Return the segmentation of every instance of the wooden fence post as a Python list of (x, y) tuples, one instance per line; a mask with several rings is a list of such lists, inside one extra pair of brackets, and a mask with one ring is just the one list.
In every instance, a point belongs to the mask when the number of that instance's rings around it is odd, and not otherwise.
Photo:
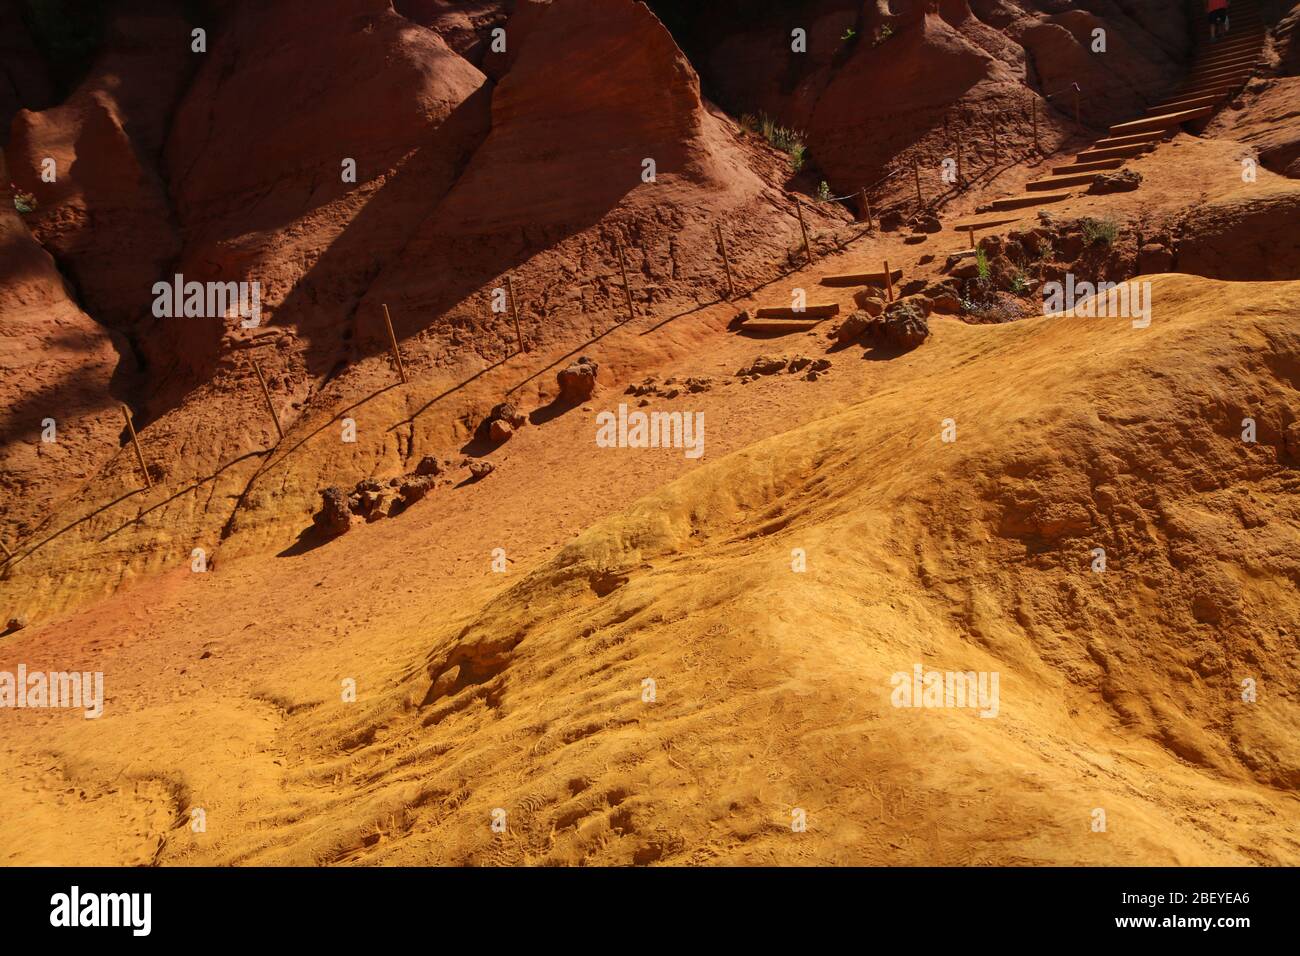
[(715, 224), (717, 236), (724, 266), (728, 289), (728, 299), (734, 298), (736, 294), (733, 279), (726, 243), (721, 224)]
[(616, 245), (617, 249), (625, 294), (626, 303), (629, 314), (629, 320), (635, 319), (635, 314), (630, 289), (630, 285), (628, 276), (624, 249), (620, 240)]
[(969, 248), (974, 249), (975, 247), (975, 241), (974, 237), (975, 233), (975, 226), (969, 226), (968, 230)]
[(886, 282), (887, 297), (887, 301), (892, 302), (894, 298), (892, 278), (892, 275), (888, 261), (884, 260), (884, 270)]
[(2, 549), (4, 553), (6, 561), (12, 559), (14, 555), (12, 551), (7, 546), (1, 538), (0, 540), (0, 549)]
[(862, 186), (860, 193), (862, 206), (868, 226), (868, 231), (874, 231), (870, 204), (866, 188)]
[(807, 231), (803, 213), (803, 205), (801, 200), (796, 199), (796, 204), (799, 222), (802, 234), (805, 251), (808, 265), (813, 264), (813, 256), (811, 250)]
[(1081, 94), (1081, 90), (1077, 83), (1074, 83), (1074, 90), (1075, 120), (1078, 126), (1082, 129), (1080, 104)]
[(518, 306), (513, 287), (512, 275), (507, 273), (507, 282), (508, 292), (511, 303), (514, 324), (517, 340), (518, 354), (525, 351), (520, 328), (519, 313)]
[(144, 457), (141, 444), (134, 428), (130, 411), (126, 405), (122, 403), (121, 408), (136, 454), (140, 468), (145, 478), (147, 488), (151, 489), (153, 485)]
[(256, 360), (253, 360), (253, 365), (269, 412), (274, 424), (279, 440), (283, 441), (284, 435), (263, 374)]
[(400, 379), (402, 384), (406, 384), (408, 380), (392, 324), (387, 305), (383, 304), (383, 310), (392, 353), (399, 373)]

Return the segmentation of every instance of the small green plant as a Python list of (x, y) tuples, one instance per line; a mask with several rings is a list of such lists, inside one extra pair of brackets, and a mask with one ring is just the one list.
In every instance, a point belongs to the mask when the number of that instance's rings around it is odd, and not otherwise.
[(1043, 262), (1050, 259), (1054, 256), (1055, 252), (1053, 244), (1049, 238), (1044, 237), (1039, 240), (1037, 247), (1037, 261)]
[(1086, 245), (1105, 244), (1112, 244), (1118, 236), (1119, 226), (1113, 219), (1100, 220), (1088, 217), (1080, 221), (1084, 240)]
[(806, 148), (802, 142), (797, 142), (788, 150), (791, 160), (793, 171), (797, 173), (802, 170), (806, 159)]
[(886, 41), (894, 34), (891, 25), (884, 25), (877, 31), (873, 46), (878, 46)]
[(740, 116), (739, 123), (742, 129), (752, 133), (758, 133), (760, 126), (758, 118), (752, 113), (745, 113)]
[(841, 37), (840, 39), (845, 42), (853, 40), (857, 35), (855, 30), (850, 26)]
[(831, 197), (830, 187), (826, 181), (821, 181), (817, 191), (817, 197), (819, 201), (824, 202), (828, 201)]
[(991, 270), (987, 256), (983, 248), (979, 248), (976, 252), (976, 260), (978, 279), (981, 285), (987, 285), (991, 278)]
[(1010, 291), (1018, 296), (1022, 296), (1028, 292), (1029, 288), (1029, 282), (1027, 278), (1024, 274), (1017, 270), (1012, 276), (1009, 283)]
[(755, 124), (756, 130), (775, 148), (789, 155), (795, 172), (801, 171), (806, 159), (806, 148), (802, 133), (779, 125), (773, 118), (761, 112), (756, 119), (750, 113), (740, 119), (743, 127), (747, 121)]
[(34, 195), (24, 191), (15, 185), (11, 183), (10, 187), (13, 194), (13, 201), (15, 209), (21, 214), (27, 214), (35, 211), (38, 204)]

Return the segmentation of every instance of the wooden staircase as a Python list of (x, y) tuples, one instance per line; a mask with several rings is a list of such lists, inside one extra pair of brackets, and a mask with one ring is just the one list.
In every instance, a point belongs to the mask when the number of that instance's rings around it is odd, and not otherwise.
[[(1267, 30), (1257, 0), (1234, 0), (1231, 6), (1230, 34), (1219, 42), (1209, 42), (1207, 21), (1201, 16), (1201, 40), (1191, 67), (1179, 85), (1166, 93), (1160, 101), (1147, 109), (1144, 116), (1109, 127), (1108, 135), (1077, 154), (1074, 162), (1053, 168), (1049, 177), (1027, 182), (1024, 195), (999, 199), (981, 209), (981, 213), (1003, 213), (1061, 201), (1075, 195), (1074, 188), (1091, 186), (1099, 174), (1122, 168), (1127, 161), (1151, 150), (1189, 124), (1199, 124), (1209, 119), (1233, 96), (1257, 69)], [(952, 227), (957, 230), (980, 229), (1005, 223), (1005, 219), (959, 222)]]
[[(1128, 160), (1148, 152), (1186, 126), (1210, 119), (1245, 83), (1257, 70), (1267, 31), (1258, 0), (1232, 0), (1229, 36), (1217, 42), (1209, 42), (1208, 22), (1201, 16), (1200, 42), (1191, 68), (1179, 85), (1169, 91), (1141, 117), (1111, 126), (1106, 136), (1079, 153), (1071, 163), (1052, 168), (1050, 176), (1027, 183), (1023, 195), (999, 199), (980, 209), (981, 213), (1002, 214), (953, 224), (952, 229), (970, 232), (973, 246), (975, 231), (1017, 222), (1024, 216), (1019, 210), (1062, 201), (1076, 194), (1069, 187), (1091, 186), (1098, 175), (1122, 168)], [(810, 330), (840, 310), (836, 304), (810, 305), (797, 313), (789, 307), (765, 307), (738, 327), (743, 332), (780, 334)], [(819, 281), (826, 286), (886, 286), (885, 272), (824, 275)], [(892, 285), (901, 282), (902, 270), (891, 270)]]

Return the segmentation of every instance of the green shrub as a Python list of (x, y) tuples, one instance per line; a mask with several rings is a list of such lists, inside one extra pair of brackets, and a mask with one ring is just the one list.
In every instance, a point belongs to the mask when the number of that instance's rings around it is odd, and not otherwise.
[(746, 120), (754, 124), (754, 128), (775, 148), (785, 153), (790, 157), (794, 171), (797, 172), (801, 170), (806, 159), (806, 146), (800, 132), (778, 125), (774, 119), (764, 113), (760, 113), (757, 118), (748, 113), (741, 120), (741, 125), (746, 127)]
[(1117, 223), (1112, 219), (1099, 220), (1089, 217), (1080, 221), (1084, 240), (1086, 245), (1105, 244), (1112, 244), (1118, 236), (1119, 228)]
[(13, 201), (15, 209), (21, 214), (33, 213), (37, 207), (37, 200), (33, 194), (26, 192), (11, 184), (11, 188), (13, 195)]
[(826, 181), (821, 181), (817, 191), (817, 197), (819, 201), (825, 202), (829, 200), (831, 196), (830, 187)]

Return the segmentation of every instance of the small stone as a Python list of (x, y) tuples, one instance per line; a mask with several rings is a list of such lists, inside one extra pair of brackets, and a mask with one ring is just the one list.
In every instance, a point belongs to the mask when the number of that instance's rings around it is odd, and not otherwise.
[(415, 475), (404, 480), (399, 487), (399, 494), (405, 505), (411, 505), (425, 497), (436, 485), (436, 478), (431, 475)]
[(8, 620), (5, 633), (12, 633), (21, 630), (27, 626), (28, 622), (27, 618), (23, 615), (16, 615)]
[(418, 464), (415, 473), (422, 476), (429, 475), (438, 475), (442, 470), (442, 466), (439, 460), (433, 456), (424, 456)]
[(526, 416), (522, 413), (510, 402), (504, 402), (494, 406), (489, 416), (490, 421), (503, 421), (514, 429), (521, 427), (527, 422)]
[(747, 369), (742, 369), (739, 374), (748, 374), (754, 376), (775, 374), (786, 368), (787, 360), (783, 357), (772, 357), (760, 355), (751, 364)]
[(1135, 170), (1122, 169), (1112, 172), (1101, 173), (1097, 175), (1088, 191), (1091, 194), (1106, 194), (1132, 191), (1139, 188), (1143, 180), (1142, 175)]
[(960, 299), (957, 295), (950, 293), (943, 293), (933, 298), (933, 311), (938, 314), (955, 315), (959, 313), (961, 304)]
[(351, 528), (351, 510), (349, 496), (340, 488), (333, 486), (322, 490), (322, 509), (312, 517), (314, 524), (323, 532), (332, 536), (343, 534)]
[(591, 397), (595, 389), (598, 365), (583, 355), (574, 363), (557, 373), (557, 380), (560, 390), (560, 399), (570, 404), (578, 404)]
[(1173, 253), (1163, 245), (1155, 243), (1149, 243), (1142, 246), (1138, 255), (1138, 274), (1147, 275), (1171, 272), (1173, 264)]
[(503, 442), (507, 440), (514, 434), (514, 430), (510, 424), (504, 419), (496, 419), (491, 422), (489, 430), (490, 438), (496, 442)]
[(491, 462), (479, 459), (473, 459), (469, 461), (469, 468), (471, 475), (471, 479), (475, 481), (479, 480), (491, 473), (495, 467)]

